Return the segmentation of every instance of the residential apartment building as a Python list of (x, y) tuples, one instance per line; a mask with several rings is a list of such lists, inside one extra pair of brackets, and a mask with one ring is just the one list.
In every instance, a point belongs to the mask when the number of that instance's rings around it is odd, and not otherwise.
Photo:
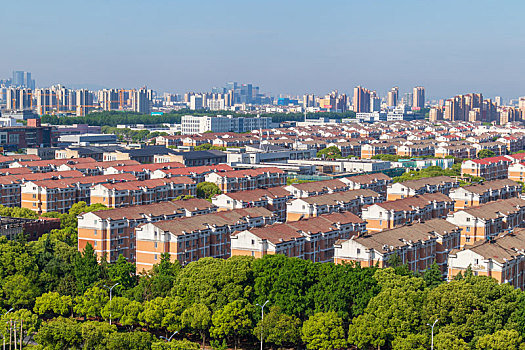
[(380, 172), (381, 173), (367, 174), (360, 175), (344, 178), (339, 179), (348, 184), (352, 190), (357, 189), (367, 189), (371, 190), (380, 194), (386, 198), (387, 186), (391, 185), (393, 181), (391, 177), (385, 174)]
[(419, 157), (434, 156), (435, 152), (434, 144), (430, 144), (422, 144), (402, 145), (396, 148), (396, 152), (398, 156)]
[(212, 198), (212, 203), (220, 209), (218, 210), (229, 210), (253, 207), (263, 207), (273, 212), (278, 222), (282, 222), (286, 221), (286, 202), (294, 197), (287, 191), (281, 187), (270, 187), (266, 189), (258, 189), (231, 193), (226, 193), (217, 195)]
[(205, 175), (214, 172), (220, 172), (233, 171), (232, 167), (226, 164), (219, 164), (217, 165), (199, 166), (195, 166), (182, 168), (160, 169), (153, 171), (150, 175), (151, 178), (166, 178), (182, 176), (188, 177), (197, 183), (205, 182)]
[(456, 179), (446, 176), (438, 176), (436, 177), (424, 178), (395, 183), (388, 186), (387, 191), (387, 200), (390, 201), (427, 193), (442, 193), (447, 195), (451, 189), (459, 187), (459, 184)]
[(78, 219), (78, 251), (83, 251), (88, 243), (92, 245), (99, 260), (105, 256), (108, 262), (115, 262), (121, 254), (129, 261), (135, 262), (136, 253), (135, 228), (142, 224), (164, 220), (171, 220), (177, 218), (213, 213), (218, 209), (206, 200), (202, 199), (189, 199), (185, 200), (168, 201), (145, 205), (139, 205), (122, 208), (103, 210), (81, 214)]
[(508, 166), (508, 179), (515, 181), (525, 182), (525, 174), (524, 176), (525, 170), (525, 164), (524, 162), (520, 162), (518, 163), (514, 163)]
[(136, 165), (117, 165), (109, 167), (104, 170), (104, 174), (116, 174), (129, 173), (134, 175), (140, 180), (150, 179), (153, 171), (161, 169), (171, 169), (184, 168), (185, 166), (184, 164), (177, 162), (170, 162), (168, 163), (140, 164)]
[(504, 179), (508, 177), (508, 169), (513, 160), (503, 156), (487, 158), (467, 160), (462, 163), (461, 170), (462, 175), (469, 175), (474, 176), (481, 177), (488, 181), (498, 179)]
[(52, 212), (67, 213), (72, 205), (80, 201), (90, 204), (90, 190), (92, 186), (104, 183), (108, 183), (118, 181), (132, 181), (137, 179), (130, 174), (122, 174), (118, 176), (118, 180), (109, 175), (68, 178), (53, 180), (47, 180), (27, 181), (21, 185), (21, 207), (33, 210), (39, 213)]
[(361, 148), (361, 159), (371, 159), (373, 156), (381, 154), (386, 154), (397, 155), (397, 148), (395, 144), (389, 143), (370, 143), (366, 144), (363, 144)]
[(359, 189), (342, 192), (338, 192), (301, 198), (290, 200), (287, 204), (287, 221), (296, 221), (311, 217), (314, 217), (335, 212), (340, 212), (349, 211), (357, 215), (359, 215), (363, 206), (380, 202), (384, 199), (376, 192), (366, 189)]
[(237, 232), (231, 235), (231, 255), (245, 255), (260, 258), (269, 254), (278, 254), (310, 260), (314, 262), (333, 262), (335, 242), (340, 239), (347, 239), (354, 235), (362, 235), (365, 230), (365, 223), (357, 216), (349, 212), (335, 213), (314, 217), (299, 221), (276, 224)]
[(500, 283), (507, 283), (516, 288), (525, 289), (525, 230), (521, 229), (516, 229), (510, 232), (500, 235), (490, 240), (476, 242), (472, 246), (467, 246), (462, 249), (453, 250), (448, 257), (448, 279), (451, 280), (460, 273), (464, 274), (469, 267), (475, 276), (488, 276), (494, 278)]
[(460, 232), (458, 227), (442, 219), (433, 219), (422, 223), (417, 223), (383, 231), (362, 235), (356, 235), (349, 239), (337, 242), (335, 246), (334, 262), (339, 264), (345, 262), (356, 262), (365, 267), (377, 266), (381, 268), (389, 267), (389, 259), (396, 254), (404, 265), (405, 263), (412, 272), (421, 273), (428, 269), (434, 261), (439, 265), (443, 273), (447, 274), (447, 262), (450, 251), (459, 247), (459, 240)]
[(56, 167), (56, 171), (61, 172), (74, 170), (78, 171), (87, 176), (92, 176), (103, 175), (106, 169), (116, 166), (123, 166), (140, 165), (140, 163), (136, 161), (132, 160), (124, 160), (120, 161), (110, 161), (104, 162), (100, 161), (84, 163), (68, 164), (63, 164)]
[(224, 152), (216, 150), (209, 150), (203, 151), (172, 152), (166, 155), (155, 155), (153, 159), (155, 163), (178, 162), (190, 167), (216, 165), (227, 162), (227, 156)]
[(522, 186), (514, 181), (507, 179), (500, 179), (498, 180), (494, 180), (468, 186), (460, 187), (452, 189), (449, 194), (449, 197), (455, 201), (455, 210), (468, 208), (469, 207), (478, 206), (490, 202), (502, 199), (507, 199), (513, 197), (517, 197), (520, 195)]
[(454, 201), (447, 196), (439, 192), (437, 193), (431, 193), (404, 198), (371, 205), (362, 209), (362, 217), (367, 223), (367, 229), (372, 232), (385, 230), (412, 223), (429, 220), (433, 218), (443, 218), (450, 212), (454, 210)]
[(286, 190), (296, 198), (303, 198), (325, 194), (338, 192), (342, 192), (346, 191), (350, 189), (350, 184), (346, 182), (341, 179), (332, 179), (328, 180), (291, 184), (286, 186), (283, 188)]
[(11, 168), (18, 168), (25, 167), (31, 170), (31, 172), (50, 172), (57, 171), (59, 166), (66, 164), (70, 165), (90, 163), (95, 163), (96, 161), (91, 158), (77, 158), (75, 159), (61, 159), (45, 160), (15, 161), (8, 166)]
[(9, 175), (0, 176), (0, 205), (8, 207), (21, 207), (21, 185), (20, 181), (16, 177)]
[(467, 245), (471, 245), (476, 242), (490, 239), (500, 234), (505, 230), (524, 226), (525, 200), (517, 198), (510, 198), (508, 199), (491, 202), (475, 207), (459, 210), (448, 215), (447, 220), (461, 228), (461, 246)]
[(273, 167), (265, 167), (261, 168), (220, 172), (212, 172), (205, 175), (205, 181), (213, 183), (217, 185), (223, 193), (251, 190), (259, 188), (266, 188), (286, 185), (287, 174), (281, 169)]
[(206, 131), (219, 132), (237, 132), (242, 133), (248, 131), (259, 129), (268, 129), (271, 122), (271, 117), (246, 117), (220, 116), (182, 116), (181, 123), (182, 135), (189, 135), (208, 132)]
[(136, 264), (137, 272), (149, 271), (153, 265), (159, 263), (161, 254), (168, 253), (172, 261), (178, 261), (184, 265), (204, 257), (227, 258), (231, 255), (230, 235), (237, 231), (242, 231), (250, 228), (263, 226), (274, 223), (275, 219), (270, 211), (264, 208), (244, 208), (190, 217), (167, 220), (144, 224), (136, 229)]
[(462, 159), (466, 159), (475, 158), (477, 154), (477, 150), (473, 146), (465, 145), (460, 145), (462, 146), (456, 145), (444, 145), (435, 147), (435, 158), (446, 158), (447, 156), (451, 156), (455, 158)]
[[(186, 177), (172, 177), (174, 178), (154, 179), (133, 181), (117, 183), (109, 183), (99, 184), (92, 187), (90, 196), (92, 204), (97, 203), (103, 204), (110, 208), (116, 208), (125, 207), (133, 205), (141, 205), (154, 203), (168, 200), (172, 200), (180, 196), (185, 196), (187, 195), (196, 196), (196, 185), (194, 181)], [(120, 174), (117, 176), (130, 175), (132, 174)]]

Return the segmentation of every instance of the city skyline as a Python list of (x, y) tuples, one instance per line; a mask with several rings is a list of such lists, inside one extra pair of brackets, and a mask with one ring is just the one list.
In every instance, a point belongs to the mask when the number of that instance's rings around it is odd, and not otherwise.
[[(223, 3), (203, 2), (197, 11), (191, 3), (159, 1), (153, 3), (127, 2), (125, 6), (116, 1), (72, 4), (61, 1), (46, 3), (31, 1), (22, 5), (12, 2), (3, 5), (5, 10), (0, 16), (0, 27), (11, 34), (5, 37), (6, 54), (0, 57), (0, 76), (9, 77), (12, 70), (32, 71), (43, 87), (58, 83), (68, 86), (83, 85), (98, 85), (102, 87), (136, 87), (147, 85), (155, 90), (171, 92), (202, 91), (225, 81), (252, 81), (270, 95), (314, 93), (319, 94), (336, 89), (348, 93), (358, 84), (375, 90), (382, 96), (393, 86), (399, 86), (401, 91), (409, 91), (415, 86), (426, 86), (429, 98), (439, 98), (471, 91), (479, 91), (488, 96), (500, 95), (507, 99), (525, 95), (525, 85), (517, 79), (525, 70), (521, 64), (523, 32), (518, 16), (525, 4), (517, 1), (506, 2), (504, 6), (496, 2), (482, 1), (476, 3), (444, 1), (438, 4), (412, 1), (397, 3), (378, 1), (373, 3), (336, 2), (327, 10), (312, 2), (267, 2), (263, 4), (232, 1)], [(60, 33), (62, 40), (51, 40)]]
[[(369, 94), (372, 93), (374, 98), (384, 102), (389, 106), (395, 106), (400, 101), (407, 97), (412, 101), (413, 97), (419, 89), (423, 89), (422, 101), (444, 101), (459, 95), (469, 94), (473, 92), (458, 92), (449, 96), (433, 96), (425, 98), (425, 94), (429, 94), (425, 87), (420, 85), (401, 89), (396, 85), (386, 91), (378, 91), (372, 87), (369, 89), (361, 85), (357, 85), (347, 90), (340, 91), (337, 89), (328, 90), (318, 94), (307, 91), (296, 94), (281, 92), (277, 94), (269, 94), (261, 90), (262, 95), (274, 98), (285, 96), (301, 98), (308, 96), (314, 96), (321, 97), (336, 92), (352, 97), (355, 96), (357, 87), (367, 90)], [(76, 90), (102, 91), (117, 90), (125, 90), (123, 91), (138, 90), (147, 87), (147, 84), (143, 86), (135, 86), (129, 87), (115, 86), (109, 87), (100, 85), (86, 84), (70, 84), (68, 85), (58, 82), (54, 84), (42, 86), (35, 83), (33, 78), (32, 83), (33, 88), (28, 88), (33, 90), (46, 89), (54, 87), (58, 87)], [(182, 95), (186, 94), (217, 93), (217, 92), (226, 93), (229, 85), (236, 84), (235, 86), (253, 86), (259, 94), (260, 86), (247, 82), (230, 81), (197, 91), (161, 91), (150, 89), (160, 95), (165, 94), (175, 94)], [(5, 87), (22, 87), (27, 88), (27, 84), (13, 83), (15, 74), (27, 74), (30, 78), (33, 72), (21, 71), (12, 71), (13, 77), (4, 79), (0, 75), (0, 85), (4, 82), (10, 83)], [(505, 97), (499, 95), (489, 96), (501, 102), (517, 102), (521, 95)], [(391, 101), (392, 95), (395, 91), (395, 99)]]

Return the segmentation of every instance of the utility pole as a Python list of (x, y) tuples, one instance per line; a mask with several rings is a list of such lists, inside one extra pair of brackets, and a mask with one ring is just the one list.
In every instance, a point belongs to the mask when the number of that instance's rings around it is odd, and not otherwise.
[(261, 307), (261, 329), (260, 346), (260, 350), (263, 350), (263, 331), (264, 323), (263, 325), (264, 315), (264, 309), (265, 305), (270, 301), (268, 299), (263, 305), (255, 304), (260, 307)]
[[(105, 285), (103, 286), (108, 289), (109, 289), (110, 293), (110, 302), (111, 304), (112, 296), (112, 289), (118, 285), (120, 284), (118, 283), (117, 283), (112, 286), (113, 287), (109, 287)], [(110, 309), (109, 322), (110, 326), (112, 324), (111, 317), (111, 307)]]
[(16, 331), (17, 323), (15, 319), (13, 322), (14, 338), (14, 350), (16, 350), (17, 342), (17, 329)]
[[(6, 346), (5, 340), (5, 336), (2, 332), (3, 342), (3, 350), (5, 350), (5, 344)], [(4, 317), (10, 312), (14, 310), (14, 308), (9, 309), (5, 314), (4, 313), (2, 318)], [(8, 322), (5, 323), (8, 324)]]
[(438, 321), (438, 319), (436, 319), (432, 325), (427, 323), (427, 325), (431, 327), (431, 350), (435, 349), (434, 348), (434, 343), (433, 339), (434, 335), (434, 327)]

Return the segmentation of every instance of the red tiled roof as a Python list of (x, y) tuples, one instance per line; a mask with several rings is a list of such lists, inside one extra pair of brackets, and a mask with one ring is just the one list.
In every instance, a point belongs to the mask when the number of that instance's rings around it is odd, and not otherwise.
[(18, 174), (28, 174), (32, 173), (31, 169), (27, 168), (0, 168), (0, 175), (4, 175), (7, 174), (11, 175)]
[(113, 183), (108, 183), (102, 184), (105, 188), (112, 189), (117, 191), (128, 190), (137, 190), (143, 188), (151, 188), (163, 186), (170, 183), (183, 184), (194, 184), (195, 182), (189, 178), (185, 177), (174, 177), (172, 178), (154, 179), (131, 181), (127, 182)]
[(172, 175), (176, 175), (187, 176), (193, 174), (203, 174), (211, 172), (227, 171), (231, 171), (233, 168), (226, 164), (218, 164), (220, 165), (201, 166), (181, 168), (164, 169), (160, 169), (163, 173)]
[(44, 167), (50, 165), (58, 166), (64, 164), (73, 164), (86, 163), (97, 162), (92, 158), (89, 157), (85, 158), (79, 158), (63, 159), (43, 160), (25, 161), (21, 161), (17, 163), (23, 167)]

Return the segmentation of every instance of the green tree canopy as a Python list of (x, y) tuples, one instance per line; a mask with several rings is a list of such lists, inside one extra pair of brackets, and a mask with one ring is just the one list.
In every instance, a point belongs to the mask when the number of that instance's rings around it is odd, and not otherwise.
[(200, 303), (194, 303), (189, 307), (184, 310), (181, 316), (183, 326), (188, 328), (199, 333), (203, 342), (203, 349), (205, 342), (206, 338), (206, 334), (210, 326), (211, 322), (211, 312), (208, 307), (204, 304)]
[(301, 322), (297, 317), (284, 314), (279, 306), (272, 306), (267, 314), (264, 315), (263, 322), (259, 321), (254, 330), (253, 334), (256, 338), (260, 338), (262, 330), (263, 336), (265, 342), (273, 344), (279, 347), (288, 346), (292, 346), (301, 342)]
[(98, 263), (97, 257), (93, 248), (89, 242), (85, 248), (82, 254), (77, 257), (74, 262), (74, 275), (76, 280), (77, 286), (78, 291), (82, 293), (90, 287), (96, 282), (100, 280), (101, 270), (100, 266)]
[(221, 194), (222, 192), (216, 184), (209, 182), (202, 182), (198, 184), (197, 185), (196, 192), (197, 198), (210, 199), (215, 195)]
[(42, 324), (38, 332), (35, 336), (35, 341), (46, 349), (60, 350), (67, 349), (76, 349), (80, 348), (82, 341), (81, 325), (72, 319), (59, 317), (59, 318), (52, 320)]
[(306, 344), (308, 350), (327, 350), (340, 349), (346, 347), (345, 333), (343, 327), (343, 320), (334, 312), (327, 312), (325, 313), (317, 313), (309, 317), (304, 323), (302, 329), (302, 339)]
[(482, 158), (486, 158), (493, 157), (495, 156), (495, 152), (490, 150), (484, 149), (483, 149), (478, 152), (477, 157), (481, 159)]
[(332, 159), (341, 158), (342, 156), (341, 150), (336, 146), (332, 146), (325, 148), (317, 152), (317, 157), (320, 158)]
[(74, 312), (79, 315), (87, 317), (101, 317), (102, 310), (106, 305), (109, 301), (108, 292), (107, 290), (97, 287), (92, 287), (85, 292), (82, 296), (77, 296), (75, 299), (76, 304), (74, 307)]
[(214, 314), (212, 318), (212, 326), (210, 330), (211, 337), (223, 339), (226, 338), (233, 338), (235, 350), (239, 344), (239, 340), (241, 336), (249, 334), (252, 326), (252, 322), (249, 315), (252, 311), (244, 300), (235, 300), (216, 312)]

